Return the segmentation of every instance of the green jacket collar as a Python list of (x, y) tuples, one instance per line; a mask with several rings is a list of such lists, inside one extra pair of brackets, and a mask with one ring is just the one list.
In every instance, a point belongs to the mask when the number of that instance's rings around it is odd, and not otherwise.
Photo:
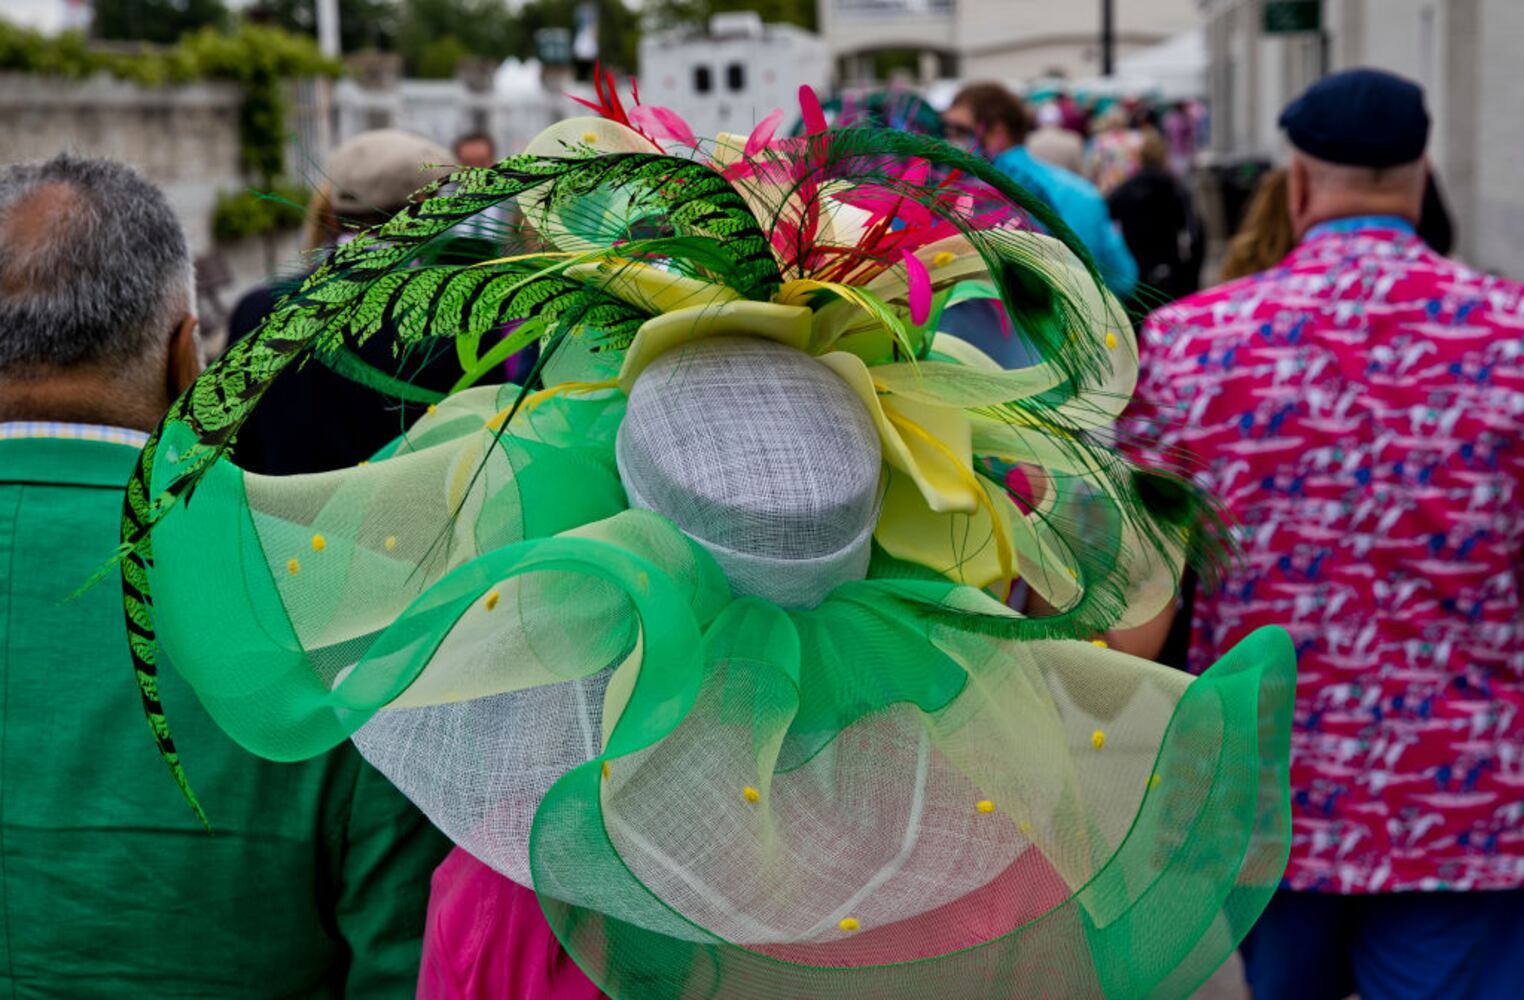
[(140, 451), (127, 444), (87, 440), (55, 438), (20, 438), (0, 441), (0, 483), (34, 483), (125, 488)]

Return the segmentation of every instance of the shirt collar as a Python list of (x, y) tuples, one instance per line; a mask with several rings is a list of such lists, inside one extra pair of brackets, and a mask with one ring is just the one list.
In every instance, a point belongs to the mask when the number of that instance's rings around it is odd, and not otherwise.
[(1404, 235), (1414, 235), (1415, 226), (1405, 218), (1389, 215), (1358, 215), (1323, 222), (1312, 227), (1303, 238), (1304, 243), (1329, 235), (1346, 235), (1358, 232), (1376, 230), (1396, 231)]
[(1032, 160), (1029, 150), (1023, 145), (1017, 144), (994, 157), (992, 162), (996, 164), (1026, 164)]
[(35, 439), (39, 438), (73, 440), (85, 440), (119, 444), (140, 449), (146, 444), (149, 434), (138, 430), (114, 426), (54, 421), (11, 421), (0, 423), (0, 440)]

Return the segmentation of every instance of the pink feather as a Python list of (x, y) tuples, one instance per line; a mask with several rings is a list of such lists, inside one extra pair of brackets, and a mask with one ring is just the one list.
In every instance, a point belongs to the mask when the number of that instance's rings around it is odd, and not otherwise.
[(925, 265), (911, 251), (907, 250), (902, 253), (907, 270), (908, 288), (908, 298), (911, 321), (917, 326), (924, 324), (929, 318), (931, 309), (932, 291), (929, 273)]
[(744, 156), (749, 158), (758, 154), (771, 142), (779, 125), (782, 121), (783, 113), (781, 109), (776, 109), (761, 120), (750, 134), (744, 148)]
[(649, 105), (640, 105), (631, 109), (628, 114), (632, 125), (654, 139), (668, 139), (690, 147), (697, 147), (698, 141), (690, 126), (678, 115), (668, 108)]
[(828, 126), (819, 98), (808, 84), (800, 86), (798, 93), (802, 116), (807, 134), (818, 134), (826, 131)]

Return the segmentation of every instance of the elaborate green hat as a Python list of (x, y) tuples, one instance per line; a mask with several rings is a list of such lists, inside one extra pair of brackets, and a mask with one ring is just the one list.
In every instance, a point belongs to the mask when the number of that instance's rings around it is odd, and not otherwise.
[[(875, 128), (824, 130), (808, 101), (809, 136), (775, 140), (768, 129), (699, 145), (669, 113), (604, 98), (605, 117), (565, 121), (498, 166), (459, 171), (385, 224), (338, 248), (255, 335), (235, 345), (179, 400), (145, 449), (125, 507), (123, 578), (137, 674), (161, 749), (189, 795), (153, 685), (160, 647), (234, 739), (272, 760), (308, 758), (350, 738), (460, 846), (537, 893), (555, 934), (590, 977), (614, 998), (1184, 995), (1226, 958), (1280, 879), (1290, 835), (1286, 770), (1294, 655), (1279, 629), (1257, 633), (1198, 678), (1104, 648), (1100, 633), (1149, 620), (1170, 601), (1184, 560), (1212, 561), (1211, 511), (1182, 478), (1141, 471), (1118, 450), (1116, 424), (1137, 379), (1137, 348), (1127, 320), (1062, 222), (985, 163), (928, 138)], [(323, 363), (403, 399), (422, 391), (363, 366), (355, 348), (384, 335), (403, 352), (457, 351), (461, 384), (380, 453), (356, 467), (282, 479), (245, 473), (227, 448), (273, 378), (294, 364)], [(1035, 361), (1011, 371), (937, 328), (944, 310), (971, 297), (997, 300)], [(430, 251), (458, 224), (511, 201), (523, 225), (500, 255), (474, 264), (433, 264)], [(506, 356), (536, 343), (541, 357), (526, 386), (472, 387)], [(1057, 611), (1029, 618), (1008, 606), (1015, 580)]]

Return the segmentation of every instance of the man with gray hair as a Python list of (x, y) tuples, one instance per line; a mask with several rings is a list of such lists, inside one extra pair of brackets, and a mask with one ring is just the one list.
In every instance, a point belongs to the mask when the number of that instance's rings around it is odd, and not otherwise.
[(199, 786), (216, 831), (205, 833), (168, 777), (142, 725), (117, 587), (105, 584), (71, 596), (115, 551), (124, 488), (146, 433), (200, 370), (190, 259), (184, 235), (163, 195), (124, 165), (63, 155), (43, 163), (0, 168), (0, 790), (0, 993), (41, 997), (115, 996), (238, 997), (413, 996), (430, 873), (448, 846), (413, 807), (347, 746), (315, 761), (281, 766), (256, 759), (227, 739), (172, 670), (160, 675), (160, 696), (175, 719), (177, 746)]
[(1297, 645), (1299, 674), (1291, 748), (1292, 845), (1284, 883), (1242, 945), (1254, 998), (1512, 997), (1524, 988), (1524, 594), (1524, 350), (1524, 288), (1440, 257), (1414, 231), (1424, 197), (1429, 119), (1419, 86), (1385, 72), (1354, 69), (1325, 78), (1288, 106), (1280, 119), (1290, 143), (1289, 220), (1299, 243), (1276, 267), (1157, 310), (1141, 335), (1145, 374), (1137, 396), (1234, 516), (1243, 554), (1221, 588), (1197, 594), (1191, 661), (1204, 666), (1262, 624), (1284, 625)]

